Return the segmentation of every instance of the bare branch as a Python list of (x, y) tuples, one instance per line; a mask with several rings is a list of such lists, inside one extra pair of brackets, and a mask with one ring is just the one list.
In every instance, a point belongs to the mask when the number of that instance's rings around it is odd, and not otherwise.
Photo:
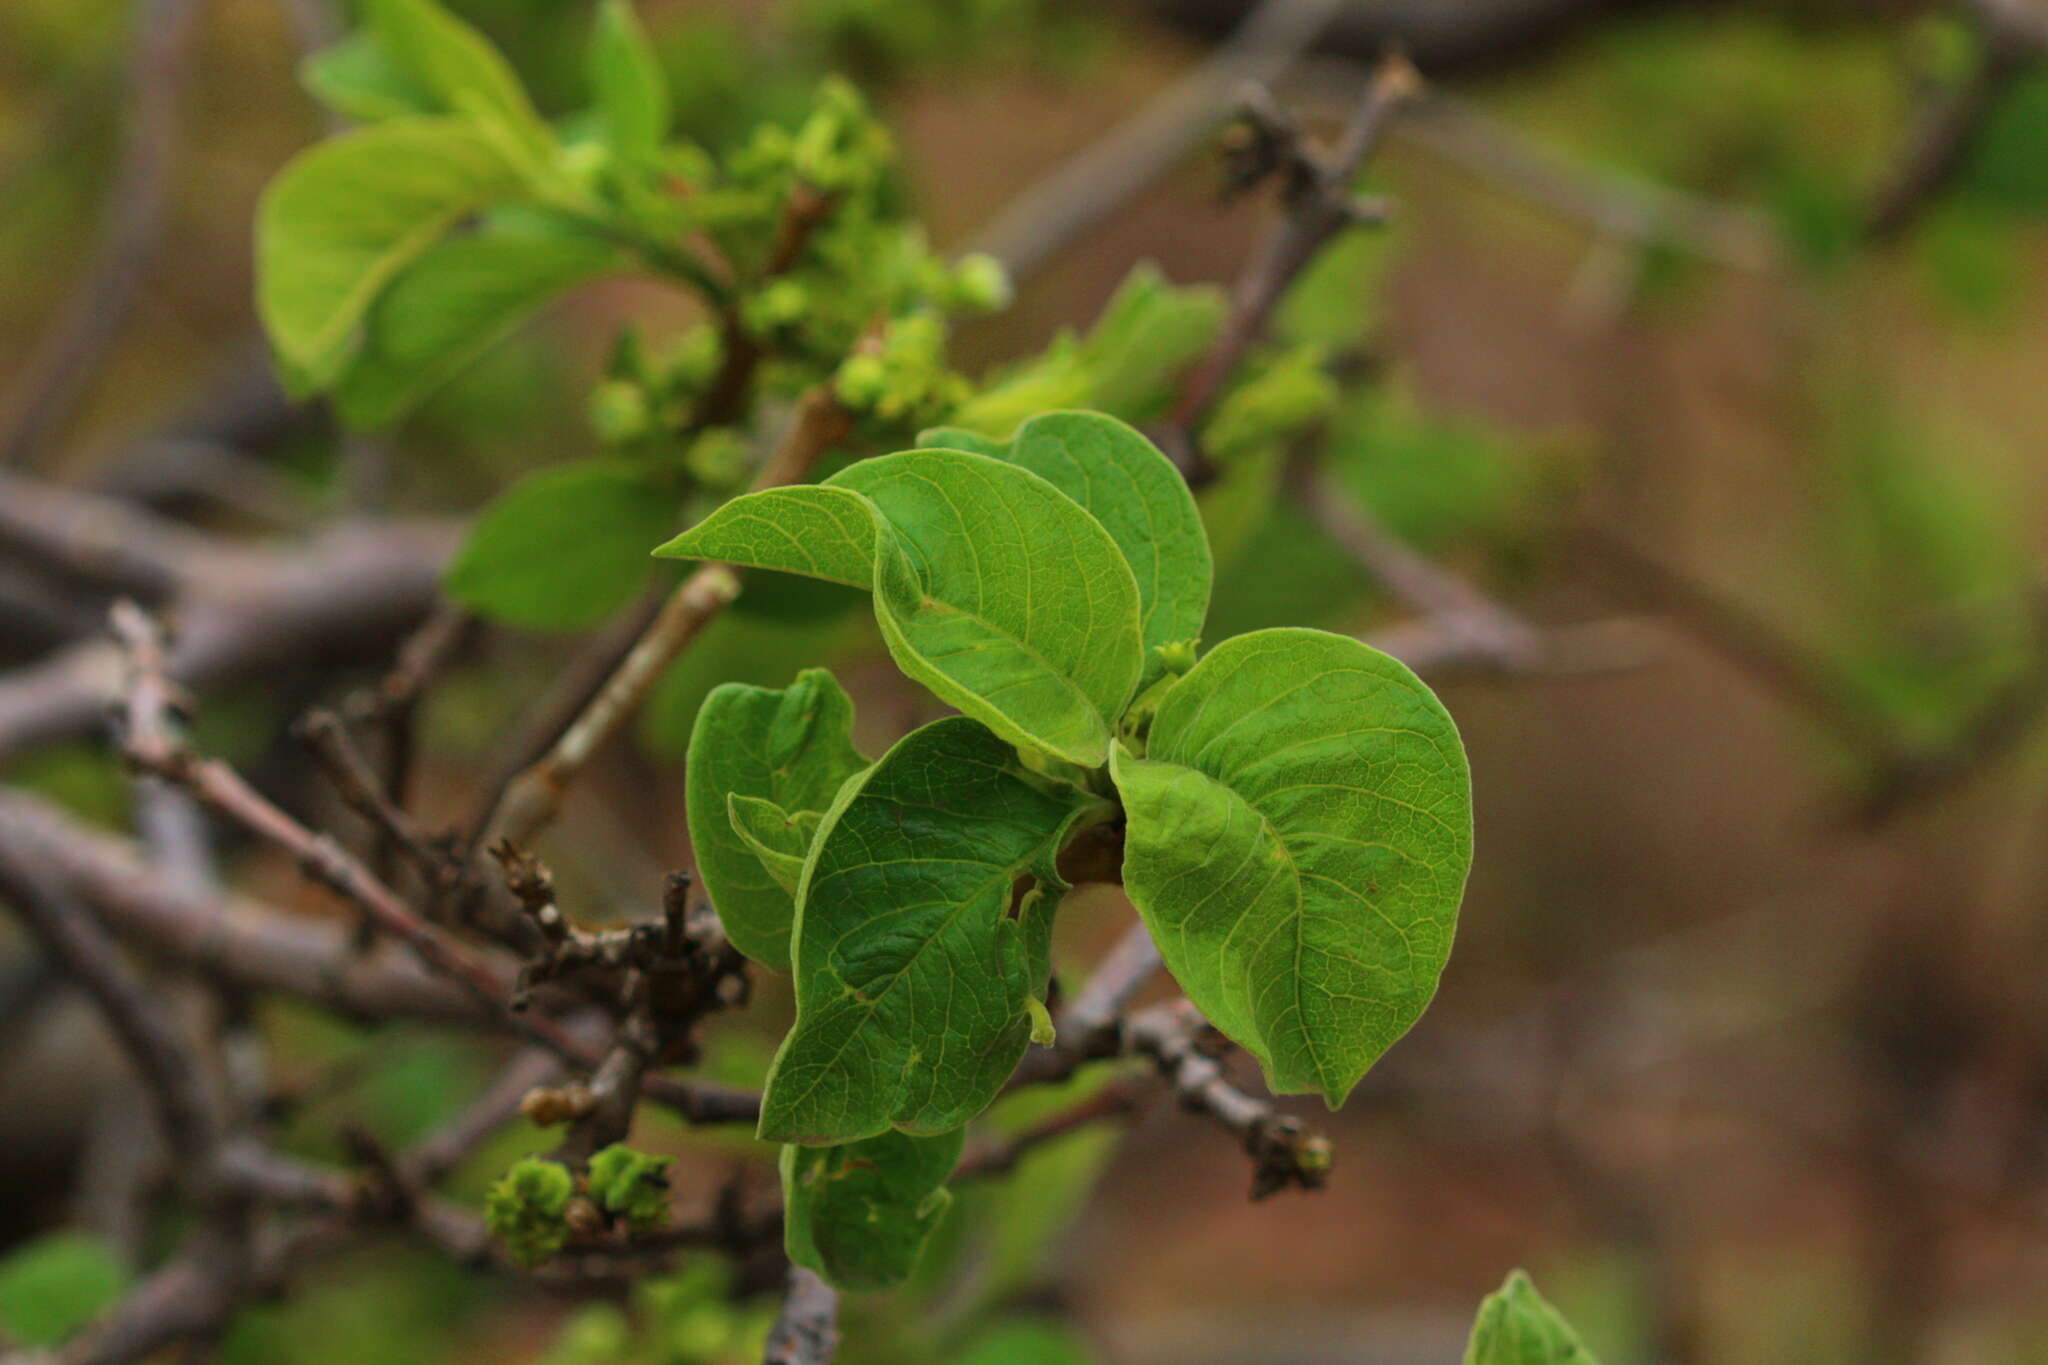
[(1245, 83), (1269, 84), (1299, 57), (1343, 6), (1342, 0), (1263, 0), (1205, 62), (1180, 78), (1137, 113), (1009, 201), (995, 219), (975, 234), (967, 249), (994, 255), (1018, 279), (1032, 274), (1061, 247), (1156, 180), (1190, 152), (1223, 121), (1233, 92)]
[(220, 1136), (211, 1101), (204, 1089), (202, 1067), (152, 994), (129, 972), (107, 932), (57, 878), (30, 863), (0, 861), (0, 888), (46, 953), (90, 996), (133, 1064), (146, 1089), (163, 1134), (183, 1173), (201, 1189), (207, 1189)]
[[(358, 654), (368, 645), (381, 649), (430, 610), (436, 598), (440, 565), (454, 541), (456, 527), (443, 522), (343, 523), (323, 532), (301, 551), (257, 549), (212, 544), (180, 565), (184, 589), (171, 602), (180, 632), (164, 663), (170, 677), (183, 686), (202, 689), (281, 665)], [(0, 679), (0, 759), (36, 744), (90, 732), (98, 727), (108, 706), (119, 700), (124, 673), (120, 649), (110, 640), (84, 641)]]
[(1287, 168), (1285, 213), (1240, 273), (1223, 328), (1205, 356), (1185, 374), (1176, 402), (1157, 434), (1161, 447), (1195, 486), (1213, 479), (1215, 470), (1196, 446), (1194, 435), (1253, 345), (1263, 338), (1271, 315), (1292, 283), (1328, 242), (1360, 219), (1350, 185), (1399, 110), (1421, 94), (1421, 79), (1406, 59), (1393, 54), (1374, 72), (1337, 142), (1325, 159), (1297, 147), (1281, 158)]
[(788, 1292), (782, 1310), (768, 1338), (762, 1365), (830, 1365), (839, 1345), (838, 1294), (811, 1270), (793, 1266), (790, 1271)]

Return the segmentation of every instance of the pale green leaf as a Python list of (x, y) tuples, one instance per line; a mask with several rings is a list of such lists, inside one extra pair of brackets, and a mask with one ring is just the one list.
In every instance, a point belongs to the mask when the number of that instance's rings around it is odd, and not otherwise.
[(868, 765), (851, 743), (853, 704), (829, 672), (809, 668), (785, 689), (768, 689), (730, 682), (713, 690), (700, 708), (689, 744), (685, 783), (688, 820), (700, 877), (732, 943), (751, 958), (778, 971), (789, 969), (794, 884), (788, 886), (765, 864), (755, 841), (799, 857), (809, 846), (816, 824), (809, 825), (799, 849), (778, 841), (769, 822), (741, 824), (754, 811), (749, 801), (769, 805), (775, 814), (823, 812), (848, 778)]
[[(1106, 813), (1103, 803), (1035, 777), (1004, 742), (974, 720), (954, 716), (915, 731), (840, 790), (812, 842), (799, 895), (793, 950), (797, 1014), (768, 1078), (760, 1126), (762, 1138), (817, 1145), (866, 1139), (891, 1127), (926, 1135), (951, 1131), (987, 1106), (1023, 1055), (1033, 1026), (1028, 1001), (1043, 995), (1052, 912), (1064, 888), (1052, 867), (1056, 852), (1078, 820)], [(1027, 874), (1037, 882), (1011, 915), (1012, 888)]]
[(656, 554), (727, 561), (874, 586), (877, 620), (899, 668), (957, 708), (982, 720), (1011, 742), (1090, 767), (1103, 763), (1115, 720), (1134, 691), (1143, 663), (1136, 580), (1104, 526), (1047, 481), (1015, 465), (966, 452), (924, 449), (858, 462), (820, 486), (766, 491), (731, 501)]
[(437, 112), (436, 99), (401, 68), (367, 30), (316, 52), (301, 65), (300, 79), (307, 91), (328, 108), (351, 119), (369, 123)]
[(489, 40), (434, 0), (368, 0), (367, 17), (370, 30), (393, 62), (448, 112), (483, 117), (508, 133), (532, 156), (544, 155), (553, 145), (553, 135), (535, 110), (517, 74)]
[(326, 388), (345, 364), (359, 325), (375, 298), (399, 271), (422, 255), (461, 218), (518, 191), (519, 178), (494, 142), (466, 119), (402, 119), (365, 128), (314, 146), (293, 159), (268, 186), (258, 211), (256, 241), (259, 313), (280, 358), (297, 382), (313, 388)]
[(1558, 1311), (1543, 1298), (1524, 1271), (1517, 1270), (1511, 1273), (1501, 1288), (1482, 1301), (1464, 1357), (1464, 1365), (1597, 1365), (1597, 1360)]
[(620, 153), (648, 159), (658, 153), (666, 140), (671, 120), (671, 103), (665, 75), (629, 0), (602, 0), (590, 51), (590, 76), (597, 95), (597, 106), (608, 143)]
[(800, 882), (803, 864), (811, 841), (822, 818), (822, 812), (809, 810), (790, 813), (770, 801), (734, 793), (728, 797), (729, 818), (736, 835), (752, 852), (778, 887), (793, 897)]
[(394, 420), (538, 309), (565, 291), (623, 267), (624, 261), (613, 246), (575, 235), (488, 230), (439, 242), (393, 279), (365, 317), (361, 345), (335, 386), (335, 400), (345, 420), (357, 427), (374, 428)]
[(1151, 722), (1146, 758), (1118, 749), (1111, 768), (1128, 816), (1124, 882), (1181, 988), (1217, 1027), (1260, 1059), (1274, 1093), (1319, 1092), (1333, 1108), (1427, 1006), (1448, 955), (1472, 849), (1472, 814), (1467, 764), (1455, 726), (1434, 695), (1399, 662), (1349, 637), (1302, 629), (1276, 629), (1239, 636), (1219, 646), (1167, 693)]
[(1119, 419), (1094, 412), (1053, 412), (1025, 421), (1008, 447), (952, 428), (924, 434), (920, 444), (965, 449), (1006, 459), (1040, 475), (1094, 516), (1112, 536), (1137, 582), (1148, 678), (1158, 669), (1154, 648), (1200, 637), (1211, 591), (1212, 569), (1209, 548), (1195, 501), (1180, 473), (1146, 437)]
[(760, 568), (777, 569), (868, 590), (873, 587), (878, 514), (870, 501), (861, 495), (828, 484), (774, 489), (730, 499), (688, 530), (651, 552), (658, 557), (718, 560)]
[(926, 1242), (952, 1200), (944, 1185), (962, 1154), (965, 1129), (920, 1138), (893, 1131), (850, 1144), (821, 1148), (788, 1145), (782, 1150), (781, 1173), (785, 1199), (785, 1245), (791, 1260), (814, 1270), (838, 1288), (851, 1291), (875, 1291), (900, 1283), (913, 1270)]
[(665, 534), (678, 518), (678, 497), (654, 485), (640, 466), (622, 459), (576, 463), (528, 476), (495, 500), (477, 521), (446, 571), (444, 587), (453, 599), (494, 620), (531, 629), (572, 629), (592, 625), (627, 603), (648, 579), (645, 546)]

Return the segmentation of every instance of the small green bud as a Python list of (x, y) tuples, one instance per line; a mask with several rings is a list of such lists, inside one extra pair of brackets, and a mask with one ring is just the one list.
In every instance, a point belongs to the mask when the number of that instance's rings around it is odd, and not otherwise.
[(1001, 262), (985, 254), (975, 253), (962, 258), (955, 266), (951, 283), (954, 297), (960, 306), (991, 312), (1007, 307), (1012, 297), (1012, 286), (1007, 272)]
[(887, 367), (881, 357), (864, 352), (849, 357), (841, 366), (834, 384), (834, 391), (842, 402), (851, 408), (866, 409), (876, 404), (886, 392), (889, 378)]
[(810, 308), (809, 293), (802, 284), (792, 279), (783, 278), (772, 281), (746, 303), (747, 321), (756, 331), (769, 332), (789, 327), (801, 321)]
[(503, 1242), (514, 1260), (530, 1268), (547, 1260), (565, 1245), (570, 1234), (565, 1214), (574, 1192), (574, 1180), (567, 1168), (556, 1162), (530, 1156), (516, 1163), (488, 1191), (485, 1202), (485, 1219), (489, 1231)]
[(665, 1226), (670, 1213), (667, 1197), (669, 1182), (664, 1172), (673, 1158), (640, 1152), (622, 1144), (613, 1144), (596, 1153), (590, 1160), (588, 1182), (591, 1198), (603, 1209), (635, 1232), (650, 1232)]
[(709, 489), (722, 490), (735, 488), (747, 478), (751, 463), (751, 451), (746, 442), (730, 428), (714, 428), (703, 433), (692, 442), (684, 457), (685, 466), (698, 483)]
[(591, 396), (590, 419), (599, 440), (609, 445), (627, 444), (647, 434), (651, 425), (651, 410), (645, 391), (636, 383), (623, 380), (611, 380), (599, 385)]
[(1184, 675), (1193, 668), (1197, 658), (1197, 638), (1166, 643), (1155, 647), (1155, 651), (1164, 669), (1175, 676)]

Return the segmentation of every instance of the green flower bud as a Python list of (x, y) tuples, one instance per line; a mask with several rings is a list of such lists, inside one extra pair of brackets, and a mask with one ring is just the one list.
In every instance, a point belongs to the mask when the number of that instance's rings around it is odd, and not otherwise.
[(959, 306), (993, 312), (1006, 307), (1012, 299), (1011, 283), (1004, 265), (993, 257), (977, 253), (962, 258), (955, 266), (951, 283), (953, 295)]
[(567, 1168), (556, 1162), (530, 1157), (517, 1162), (488, 1191), (485, 1202), (486, 1225), (492, 1234), (501, 1240), (515, 1260), (529, 1268), (543, 1262), (560, 1250), (570, 1236), (565, 1214), (574, 1191), (574, 1181)]
[(647, 395), (638, 384), (623, 380), (612, 380), (600, 384), (592, 394), (590, 402), (590, 420), (599, 440), (609, 445), (627, 444), (647, 434), (651, 426), (651, 411)]
[(669, 1184), (665, 1171), (673, 1158), (640, 1152), (621, 1144), (613, 1144), (596, 1153), (589, 1163), (588, 1182), (591, 1198), (603, 1209), (635, 1232), (650, 1232), (665, 1226), (670, 1213), (667, 1197)]

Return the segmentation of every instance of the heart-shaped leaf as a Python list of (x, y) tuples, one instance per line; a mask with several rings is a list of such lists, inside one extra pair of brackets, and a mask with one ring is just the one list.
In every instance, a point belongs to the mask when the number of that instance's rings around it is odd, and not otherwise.
[[(1001, 739), (970, 718), (952, 717), (915, 731), (841, 789), (812, 842), (799, 893), (793, 952), (797, 1013), (767, 1079), (759, 1136), (814, 1145), (856, 1141), (895, 1128), (928, 1136), (958, 1128), (990, 1103), (1026, 1048), (1045, 983), (1051, 914), (1064, 887), (1053, 868), (1055, 854), (1079, 819), (1107, 813), (1107, 804), (1036, 777)], [(1028, 875), (1037, 883), (1012, 908), (1013, 890)]]
[(906, 1279), (952, 1198), (944, 1184), (957, 1164), (964, 1145), (965, 1128), (936, 1136), (918, 1137), (892, 1131), (859, 1142), (823, 1148), (788, 1145), (782, 1151), (781, 1174), (785, 1200), (785, 1246), (792, 1261), (815, 1270), (838, 1288), (855, 1292), (885, 1289)]
[(1252, 632), (1221, 644), (1167, 692), (1151, 722), (1146, 758), (1118, 749), (1111, 767), (1127, 813), (1124, 883), (1182, 989), (1216, 1026), (1259, 1059), (1275, 1093), (1320, 1092), (1333, 1108), (1427, 1006), (1448, 955), (1472, 850), (1469, 773), (1455, 726), (1434, 695), (1399, 662), (1351, 638), (1301, 628)]
[[(689, 743), (685, 780), (687, 815), (698, 872), (731, 942), (751, 959), (778, 970), (788, 970), (795, 887), (784, 883), (739, 826), (741, 818), (761, 815), (757, 805), (786, 820), (798, 812), (823, 812), (848, 778), (868, 765), (851, 743), (852, 703), (830, 672), (804, 670), (789, 687), (775, 690), (731, 683), (713, 689), (701, 707)], [(770, 850), (802, 854), (778, 838), (771, 820), (748, 824)]]
[(940, 429), (922, 434), (920, 444), (956, 448), (1003, 458), (1043, 477), (1097, 518), (1116, 543), (1137, 582), (1148, 681), (1162, 668), (1156, 648), (1200, 637), (1213, 583), (1211, 557), (1201, 518), (1184, 478), (1149, 440), (1132, 426), (1106, 414), (1076, 411), (1043, 414), (1024, 422), (1008, 446), (958, 429)]
[(771, 490), (734, 499), (655, 554), (721, 560), (871, 587), (883, 635), (902, 671), (1015, 744), (1093, 768), (1104, 763), (1112, 729), (1136, 686), (1144, 662), (1136, 583), (1114, 540), (1094, 517), (1044, 479), (1010, 463), (955, 450), (921, 450), (861, 461), (819, 486)]

